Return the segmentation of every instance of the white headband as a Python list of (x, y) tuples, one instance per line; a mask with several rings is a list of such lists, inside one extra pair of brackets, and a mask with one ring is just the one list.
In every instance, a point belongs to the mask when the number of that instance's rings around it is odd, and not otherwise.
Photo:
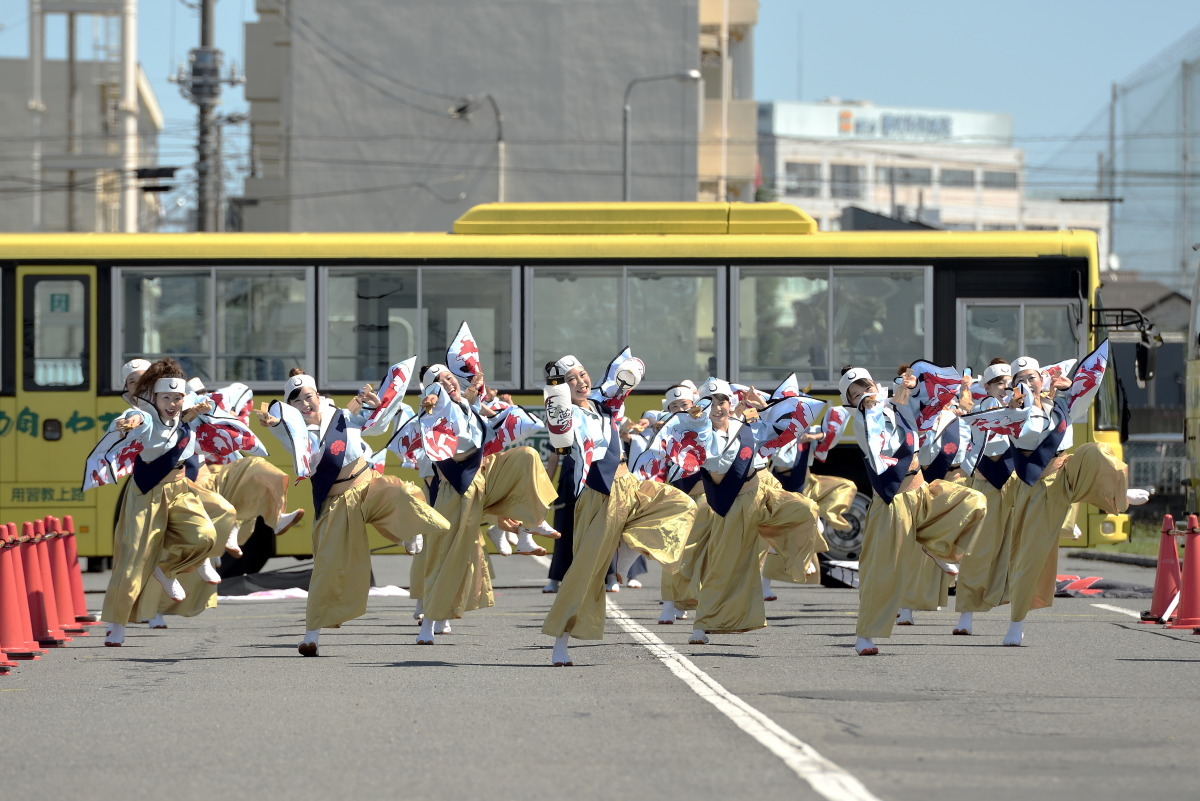
[(732, 400), (734, 397), (734, 392), (728, 382), (718, 378), (710, 378), (703, 383), (699, 390), (699, 395), (701, 399), (708, 398), (715, 394), (720, 394), (724, 395)]
[(293, 392), (297, 392), (303, 387), (310, 387), (314, 392), (318, 391), (314, 379), (309, 374), (298, 374), (290, 377), (285, 384), (284, 395), (286, 399), (290, 398)]
[(864, 380), (874, 383), (871, 374), (864, 368), (858, 368), (856, 367), (849, 370), (840, 377), (839, 384), (839, 393), (844, 404), (848, 404), (847, 392), (850, 386), (857, 381)]
[(185, 386), (188, 391), (194, 393), (199, 393), (205, 391), (205, 386), (202, 380), (198, 377), (195, 377), (188, 379)]
[(122, 377), (122, 381), (126, 381), (133, 372), (143, 372), (149, 368), (151, 364), (148, 360), (142, 359), (134, 359), (122, 365), (121, 369)]
[(997, 364), (989, 365), (984, 371), (982, 375), (982, 380), (985, 385), (998, 378), (1007, 376), (1012, 377), (1012, 369), (1010, 365), (1003, 363)]
[(668, 406), (673, 402), (686, 399), (694, 402), (696, 399), (696, 394), (694, 389), (686, 386), (678, 386), (670, 389), (665, 393), (663, 402), (664, 406)]
[(1020, 372), (1028, 371), (1041, 372), (1041, 366), (1037, 360), (1027, 356), (1023, 356), (1016, 359), (1012, 364), (1013, 375)]
[(153, 390), (154, 393), (185, 393), (187, 389), (185, 379), (178, 377), (168, 377), (158, 379), (155, 383)]
[(583, 367), (577, 358), (572, 355), (564, 355), (553, 363), (547, 370), (547, 378), (554, 377), (565, 377), (571, 370)]

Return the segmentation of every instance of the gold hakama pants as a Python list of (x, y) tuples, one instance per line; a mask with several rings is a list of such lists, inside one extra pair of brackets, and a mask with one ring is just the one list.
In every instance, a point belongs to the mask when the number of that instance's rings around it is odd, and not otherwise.
[[(828, 543), (820, 533), (814, 533), (802, 549), (796, 549), (786, 543), (776, 543), (763, 559), (762, 576), (768, 580), (810, 585), (820, 585), (819, 563), (816, 554), (828, 552)], [(816, 475), (810, 472), (807, 477), (801, 494), (816, 503), (820, 515), (833, 529), (848, 530), (852, 525), (844, 518), (857, 494), (857, 486), (850, 480), (834, 476)], [(793, 554), (790, 559), (784, 554)]]
[(576, 502), (575, 510), (572, 564), (562, 581), (542, 628), (542, 632), (555, 638), (567, 632), (576, 639), (601, 640), (604, 634), (605, 604), (604, 579), (620, 540), (664, 565), (664, 573), (675, 571), (696, 514), (696, 504), (684, 493), (666, 484), (638, 480), (625, 472), (615, 477), (610, 496), (585, 487)]
[(818, 511), (815, 503), (801, 495), (784, 491), (775, 476), (761, 471), (749, 480), (724, 518), (718, 515), (705, 503), (699, 508), (697, 525), (709, 527), (698, 591), (695, 629), (711, 633), (738, 633), (766, 627), (766, 622), (760, 572), (765, 545), (762, 538), (769, 540), (784, 559), (785, 566), (802, 572), (804, 563), (820, 535), (817, 529)]
[(139, 597), (150, 584), (157, 585), (151, 578), (155, 567), (161, 567), (169, 578), (192, 572), (209, 556), (217, 539), (217, 534), (194, 485), (182, 476), (164, 481), (143, 495), (132, 483), (125, 492), (114, 541), (114, 564), (103, 605), (102, 618), (106, 622), (124, 624), (135, 621)]
[(956, 586), (955, 611), (960, 612), (984, 612), (1008, 602), (1008, 575), (1011, 550), (1011, 534), (1010, 519), (1016, 486), (1021, 481), (1014, 475), (1009, 477), (1003, 488), (998, 490), (985, 478), (978, 476), (973, 479), (971, 486), (985, 497), (987, 504), (987, 515), (970, 553), (962, 560)]
[[(136, 617), (140, 620), (147, 620), (158, 614), (167, 614), (191, 617), (217, 605), (218, 585), (207, 584), (195, 571), (177, 577), (186, 594), (184, 600), (175, 603), (156, 581), (146, 586), (138, 603)], [(200, 484), (192, 482), (192, 486), (213, 526), (216, 535), (212, 547), (206, 556), (210, 559), (220, 557), (224, 552), (224, 546), (237, 522), (237, 512), (227, 499)]]
[(236, 509), (239, 545), (244, 544), (252, 535), (257, 517), (262, 517), (267, 526), (274, 529), (278, 523), (279, 517), (285, 512), (289, 479), (285, 473), (261, 457), (250, 456), (222, 465), (208, 465), (201, 475), (200, 485), (222, 496)]
[(359, 480), (339, 495), (330, 495), (315, 522), (312, 535), (314, 564), (307, 601), (306, 628), (310, 630), (337, 626), (365, 613), (370, 585), (371, 562), (366, 525), (371, 525), (384, 537), (398, 544), (420, 532), (426, 537), (450, 530), (449, 522), (425, 502), (419, 487), (396, 477), (369, 472), (370, 480)]
[(663, 570), (661, 585), (661, 600), (674, 602), (678, 610), (691, 610), (696, 608), (696, 599), (698, 595), (700, 571), (694, 569), (699, 555), (703, 553), (707, 543), (709, 528), (700, 525), (700, 511), (707, 506), (704, 497), (703, 482), (697, 482), (687, 494), (696, 506), (697, 512), (689, 531), (683, 550), (674, 570)]
[(856, 630), (857, 636), (867, 638), (889, 637), (906, 590), (903, 568), (909, 547), (925, 556), (919, 549), (922, 545), (934, 556), (945, 561), (956, 562), (962, 559), (983, 522), (986, 512), (986, 501), (979, 493), (951, 482), (938, 481), (898, 493), (888, 505), (877, 494), (873, 499), (866, 518), (859, 574), (859, 608)]
[(482, 522), (485, 514), (517, 520), (531, 525), (543, 521), (549, 506), (558, 495), (537, 454), (532, 448), (522, 446), (510, 449), (484, 459), (466, 493), (461, 495), (446, 483), (440, 487), (434, 508), (450, 522), (451, 529), (427, 536), (424, 544), (421, 595), (425, 617), (435, 620), (458, 619), (464, 612), (494, 606), (490, 565), (486, 553)]
[(1013, 622), (1023, 621), (1030, 610), (1052, 606), (1057, 572), (1058, 542), (1075, 503), (1088, 503), (1114, 513), (1124, 512), (1128, 505), (1126, 496), (1128, 482), (1125, 463), (1121, 462), (1106, 444), (1086, 443), (1065, 457), (1056, 471), (1052, 462), (1046, 473), (1032, 487), (1017, 479), (1014, 487), (1011, 523), (1012, 538), (1009, 577), (1010, 615)]

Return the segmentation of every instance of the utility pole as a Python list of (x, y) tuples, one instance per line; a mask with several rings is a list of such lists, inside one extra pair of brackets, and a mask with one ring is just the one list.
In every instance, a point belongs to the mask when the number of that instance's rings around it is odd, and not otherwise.
[(172, 80), (180, 85), (182, 94), (198, 107), (197, 170), (198, 183), (197, 231), (217, 231), (217, 220), (221, 212), (218, 206), (217, 182), (221, 180), (216, 156), (213, 151), (215, 118), (215, 108), (219, 103), (222, 84), (236, 85), (245, 81), (232, 70), (226, 78), (221, 77), (222, 52), (214, 46), (215, 10), (216, 0), (200, 0), (200, 45), (189, 52), (189, 70), (185, 71), (182, 65)]

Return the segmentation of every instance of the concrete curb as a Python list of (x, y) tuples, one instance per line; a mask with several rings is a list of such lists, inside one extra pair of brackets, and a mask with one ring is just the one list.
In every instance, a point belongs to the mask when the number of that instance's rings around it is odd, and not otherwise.
[(1142, 555), (1118, 553), (1089, 550), (1077, 550), (1067, 553), (1069, 558), (1127, 564), (1152, 568), (1157, 568), (1157, 558)]

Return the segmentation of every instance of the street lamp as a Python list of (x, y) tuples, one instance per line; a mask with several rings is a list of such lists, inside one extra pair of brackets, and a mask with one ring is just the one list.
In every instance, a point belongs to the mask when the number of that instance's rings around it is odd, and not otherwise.
[(464, 117), (468, 115), (472, 106), (481, 101), (488, 101), (495, 115), (497, 132), (496, 137), (498, 179), (497, 188), (498, 195), (497, 200), (501, 203), (506, 202), (506, 144), (503, 134), (503, 120), (501, 112), (493, 95), (488, 93), (466, 98), (464, 102), (450, 111), (452, 117)]
[(666, 80), (673, 80), (681, 83), (696, 82), (702, 78), (700, 71), (696, 69), (692, 69), (675, 73), (639, 77), (631, 80), (624, 91), (622, 144), (623, 160), (623, 187), (622, 192), (624, 201), (631, 201), (631, 171), (629, 130), (631, 113), (630, 94), (635, 85), (648, 82)]

